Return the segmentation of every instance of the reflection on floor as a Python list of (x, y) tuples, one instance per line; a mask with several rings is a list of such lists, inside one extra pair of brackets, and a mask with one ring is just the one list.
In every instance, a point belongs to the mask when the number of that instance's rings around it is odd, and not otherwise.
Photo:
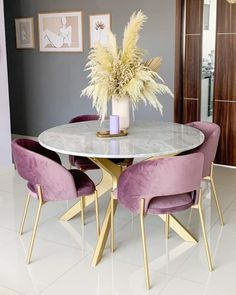
[[(14, 172), (0, 168), (0, 295), (21, 294), (32, 295), (36, 294), (49, 295), (73, 294), (100, 295), (146, 294), (139, 223), (139, 219), (119, 206), (116, 216), (116, 251), (111, 255), (108, 244), (101, 262), (95, 269), (90, 266), (94, 247), (96, 243), (96, 230), (94, 205), (86, 209), (86, 226), (82, 228), (79, 216), (68, 222), (60, 222), (58, 217), (73, 204), (66, 202), (49, 203), (44, 207), (34, 250), (32, 264), (26, 265), (26, 255), (37, 203), (33, 200), (30, 209), (30, 213), (26, 223), (24, 236), (20, 237), (18, 231), (27, 192), (24, 181)], [(148, 294), (174, 295), (202, 295), (235, 294), (236, 240), (236, 169), (216, 166), (215, 171), (215, 181), (224, 215), (226, 226), (220, 227), (215, 205), (211, 203), (211, 196), (207, 186), (205, 188), (204, 210), (205, 217), (215, 270), (209, 274), (204, 248), (202, 241), (198, 212), (194, 210), (179, 214), (178, 218), (201, 240), (196, 246), (183, 241), (171, 231), (169, 241), (164, 240), (164, 224), (158, 217), (148, 216), (146, 220), (146, 227), (152, 287)], [(102, 220), (108, 200), (108, 195), (100, 199), (101, 215)], [(99, 172), (93, 172), (90, 176), (94, 179), (99, 180)]]

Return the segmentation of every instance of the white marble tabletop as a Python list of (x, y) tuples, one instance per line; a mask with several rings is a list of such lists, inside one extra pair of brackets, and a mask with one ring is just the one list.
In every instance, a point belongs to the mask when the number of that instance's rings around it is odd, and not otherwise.
[(146, 158), (154, 156), (161, 156), (171, 154), (176, 154), (193, 148), (201, 144), (204, 140), (204, 135), (197, 129), (184, 125), (167, 122), (145, 122), (135, 121), (132, 126), (128, 129), (128, 135), (124, 137), (108, 138), (100, 138), (95, 135), (98, 130), (105, 130), (108, 125), (106, 121), (101, 126), (99, 121), (89, 121), (87, 122), (76, 123), (58, 126), (47, 130), (43, 132), (39, 135), (39, 141), (41, 145), (49, 149), (60, 153), (80, 156), (100, 158)]

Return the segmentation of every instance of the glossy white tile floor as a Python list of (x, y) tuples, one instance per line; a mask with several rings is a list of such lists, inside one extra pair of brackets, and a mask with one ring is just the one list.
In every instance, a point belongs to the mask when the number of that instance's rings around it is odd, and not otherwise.
[[(96, 239), (94, 211), (93, 205), (86, 209), (86, 226), (82, 229), (79, 216), (68, 222), (60, 222), (58, 217), (74, 203), (60, 202), (47, 204), (43, 209), (37, 237), (33, 254), (33, 260), (30, 265), (26, 265), (26, 256), (37, 202), (33, 200), (31, 204), (29, 216), (26, 223), (24, 236), (19, 237), (18, 230), (27, 192), (25, 182), (18, 176), (16, 172), (0, 168), (0, 295), (7, 295), (23, 294), (28, 295), (40, 294), (45, 295), (63, 294), (110, 295), (136, 294), (187, 295), (214, 295), (220, 294), (231, 295), (236, 294), (235, 276), (236, 260), (236, 169), (216, 166), (215, 171), (215, 181), (226, 223), (224, 227), (220, 226), (214, 203), (211, 204), (210, 192), (206, 186), (205, 193), (204, 206), (205, 218), (215, 270), (211, 273), (208, 272), (206, 257), (201, 237), (201, 231), (197, 211), (187, 211), (177, 216), (201, 241), (196, 245), (184, 242), (172, 232), (168, 241), (164, 240), (164, 224), (158, 217), (150, 216), (146, 217), (146, 226), (152, 288), (148, 293), (145, 286), (139, 224), (139, 219), (120, 207), (116, 215), (116, 251), (111, 255), (108, 244), (102, 260), (98, 266), (94, 268), (90, 266)], [(100, 199), (100, 211), (102, 220), (108, 200), (108, 195)], [(97, 181), (99, 177), (99, 172), (94, 172), (89, 175)]]

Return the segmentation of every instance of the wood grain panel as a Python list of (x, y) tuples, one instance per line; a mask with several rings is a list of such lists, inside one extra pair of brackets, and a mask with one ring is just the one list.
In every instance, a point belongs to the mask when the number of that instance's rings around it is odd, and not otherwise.
[(224, 32), (231, 33), (236, 33), (236, 5), (231, 4), (229, 3), (225, 0), (218, 0), (217, 7), (217, 33), (226, 33)]
[(203, 0), (195, 1), (197, 0), (186, 0), (186, 18), (185, 53), (184, 65), (183, 82), (183, 94), (184, 98), (183, 105), (183, 123), (199, 120), (200, 110), (201, 84), (201, 72), (202, 50), (202, 34), (203, 6)]
[(197, 100), (184, 99), (183, 106), (183, 122), (184, 124), (187, 123), (200, 120), (199, 119), (199, 101)]
[(217, 23), (216, 54), (216, 60), (214, 94), (214, 121), (221, 126), (221, 135), (216, 161), (221, 164), (231, 165), (236, 166), (236, 101), (236, 89), (236, 65), (235, 61), (236, 51), (236, 5), (229, 4), (226, 0), (218, 0), (217, 7)]
[(232, 166), (236, 166), (236, 102), (220, 102), (214, 101), (214, 122), (218, 124), (221, 128), (221, 133), (216, 160), (217, 163), (230, 165)]
[(203, 0), (186, 0), (186, 34), (202, 34), (203, 21)]
[(184, 98), (200, 98), (201, 94), (201, 70), (202, 48), (202, 36), (196, 35), (190, 35), (192, 36), (187, 35), (186, 37), (185, 50), (185, 58), (184, 81)]
[(215, 95), (214, 95), (217, 100), (236, 100), (236, 63), (235, 65), (236, 59), (236, 35), (221, 35), (217, 34), (216, 49), (216, 55), (215, 80)]
[(183, 30), (184, 18), (184, 0), (176, 0), (176, 16), (175, 37), (175, 72), (174, 93), (174, 122), (178, 123), (182, 123), (183, 111), (183, 40), (184, 34)]

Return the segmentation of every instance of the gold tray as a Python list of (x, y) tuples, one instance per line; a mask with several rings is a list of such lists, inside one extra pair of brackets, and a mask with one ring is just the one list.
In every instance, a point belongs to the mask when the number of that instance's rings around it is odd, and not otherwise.
[(118, 137), (127, 136), (128, 134), (127, 130), (119, 130), (121, 131), (117, 134), (110, 134), (110, 131), (108, 130), (104, 130), (106, 131), (99, 131), (95, 134), (99, 137), (103, 138)]

